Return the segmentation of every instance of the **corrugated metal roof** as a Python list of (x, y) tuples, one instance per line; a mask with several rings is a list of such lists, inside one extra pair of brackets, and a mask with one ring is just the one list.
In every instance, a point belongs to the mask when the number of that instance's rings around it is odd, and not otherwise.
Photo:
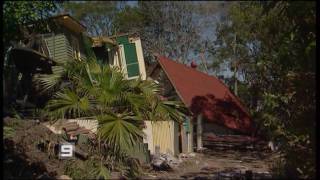
[(187, 66), (174, 61), (162, 56), (157, 56), (158, 61), (170, 81), (171, 82), (180, 98), (183, 102), (190, 110), (193, 114), (203, 114), (206, 120), (220, 124), (232, 129), (245, 133), (253, 132), (253, 125), (252, 120), (238, 98), (233, 95), (228, 88), (221, 81), (214, 77)]

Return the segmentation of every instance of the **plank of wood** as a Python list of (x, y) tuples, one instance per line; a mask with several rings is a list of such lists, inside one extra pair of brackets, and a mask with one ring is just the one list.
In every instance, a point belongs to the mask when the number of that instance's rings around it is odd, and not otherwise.
[(82, 134), (87, 134), (91, 131), (90, 130), (82, 127), (83, 128), (78, 129), (77, 132), (77, 133)]
[(72, 131), (66, 133), (68, 134), (72, 135), (71, 134), (75, 136), (76, 135), (83, 134), (87, 134), (91, 131), (90, 130), (83, 128), (82, 128)]
[(79, 125), (75, 122), (65, 122), (67, 123), (63, 123), (63, 126), (67, 127), (70, 126)]
[(65, 127), (64, 125), (63, 130), (65, 130), (67, 132), (74, 131), (80, 128), (79, 127), (78, 125), (73, 125), (75, 126), (69, 126)]

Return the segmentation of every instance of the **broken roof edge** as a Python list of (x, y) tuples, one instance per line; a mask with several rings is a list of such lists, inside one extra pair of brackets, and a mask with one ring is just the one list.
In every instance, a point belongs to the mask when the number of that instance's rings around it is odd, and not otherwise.
[(173, 82), (172, 78), (170, 77), (168, 72), (166, 72), (166, 71), (163, 64), (159, 61), (162, 58), (169, 60), (177, 64), (182, 65), (183, 65), (191, 70), (197, 71), (199, 73), (205, 76), (212, 78), (216, 80), (228, 90), (232, 99), (236, 99), (236, 101), (234, 101), (248, 117), (249, 115), (250, 117), (250, 113), (244, 108), (244, 104), (239, 97), (235, 96), (231, 91), (221, 80), (214, 76), (210, 76), (210, 75), (192, 68), (186, 65), (187, 64), (182, 64), (168, 58), (157, 53), (153, 53), (154, 57), (155, 56), (157, 60), (156, 62), (161, 65), (160, 66), (163, 70), (171, 83), (176, 91), (179, 97), (183, 102), (185, 105), (185, 106), (189, 108), (186, 101), (181, 95), (177, 88)]
[(52, 16), (47, 19), (56, 19), (67, 16), (69, 17), (74, 21), (81, 26), (86, 30), (88, 28), (84, 25), (78, 20), (73, 17), (69, 14), (67, 13), (63, 14), (59, 14), (54, 16)]
[(92, 45), (92, 47), (101, 47), (102, 45), (102, 43), (108, 43), (113, 45), (117, 45), (116, 41), (108, 37), (104, 36), (97, 36), (93, 37), (90, 37), (93, 42)]

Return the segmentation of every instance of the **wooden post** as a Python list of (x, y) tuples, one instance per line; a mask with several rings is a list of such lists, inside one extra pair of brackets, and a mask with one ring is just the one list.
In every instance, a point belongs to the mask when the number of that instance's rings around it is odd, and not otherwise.
[(198, 115), (197, 120), (197, 150), (201, 150), (203, 148), (202, 135), (202, 115), (200, 115), (202, 114)]
[(193, 122), (191, 118), (188, 118), (189, 128), (189, 132), (187, 136), (188, 140), (188, 150), (189, 154), (191, 152), (193, 152)]
[(173, 126), (174, 132), (173, 137), (174, 135), (173, 142), (174, 151), (173, 153), (174, 155), (178, 155), (180, 153), (179, 148), (179, 123), (174, 121), (173, 122)]
[(187, 143), (188, 145), (187, 136), (187, 132), (185, 127), (184, 124), (181, 124), (181, 143), (182, 153), (186, 153), (188, 150), (188, 148)]

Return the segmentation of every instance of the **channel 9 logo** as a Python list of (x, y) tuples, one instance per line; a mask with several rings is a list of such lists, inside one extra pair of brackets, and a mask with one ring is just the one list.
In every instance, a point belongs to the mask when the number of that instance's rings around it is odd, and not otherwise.
[(75, 148), (74, 144), (68, 143), (62, 143), (64, 144), (60, 144), (59, 149), (59, 158), (62, 159), (66, 159), (73, 158), (74, 156), (74, 152)]

